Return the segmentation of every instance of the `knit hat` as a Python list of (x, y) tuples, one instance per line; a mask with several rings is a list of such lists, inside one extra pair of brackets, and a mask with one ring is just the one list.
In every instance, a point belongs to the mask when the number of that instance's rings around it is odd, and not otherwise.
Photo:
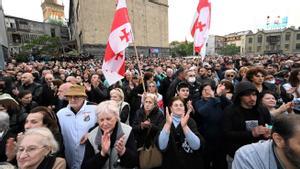
[(66, 91), (65, 95), (66, 97), (69, 96), (81, 96), (85, 97), (87, 96), (85, 92), (85, 87), (80, 85), (73, 85)]
[(254, 92), (258, 93), (258, 91), (254, 84), (250, 83), (252, 82), (247, 81), (243, 81), (241, 82), (236, 86), (235, 91), (233, 98), (234, 103), (240, 102), (239, 101), (239, 97), (249, 94), (250, 92)]

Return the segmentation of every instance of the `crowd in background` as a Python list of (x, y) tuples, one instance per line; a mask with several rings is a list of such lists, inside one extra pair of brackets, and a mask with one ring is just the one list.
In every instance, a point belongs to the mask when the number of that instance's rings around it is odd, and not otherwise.
[[(291, 130), (280, 130), (286, 126), (295, 126), (299, 125), (300, 101), (300, 57), (293, 55), (289, 56), (281, 55), (265, 55), (252, 57), (234, 56), (207, 56), (203, 62), (198, 58), (140, 58), (140, 66), (135, 57), (127, 58), (125, 78), (109, 87), (101, 69), (101, 60), (93, 59), (79, 59), (65, 58), (60, 60), (32, 61), (25, 63), (17, 63), (14, 59), (8, 62), (5, 69), (0, 72), (0, 162), (8, 166), (17, 166), (22, 169), (51, 168), (68, 168), (72, 169), (87, 168), (148, 168), (144, 163), (146, 156), (141, 156), (144, 150), (150, 148), (162, 158), (151, 156), (151, 168), (174, 169), (218, 169), (239, 168), (259, 159), (252, 159), (243, 154), (251, 151), (243, 146), (265, 140), (264, 144), (271, 141), (268, 151), (273, 150), (275, 155), (272, 159), (272, 166), (287, 168), (300, 168), (300, 151), (294, 148), (289, 141), (295, 137), (299, 140), (300, 133), (299, 129)], [(256, 162), (252, 167), (259, 168), (266, 165)], [(289, 144), (285, 144), (280, 147), (280, 137)]]

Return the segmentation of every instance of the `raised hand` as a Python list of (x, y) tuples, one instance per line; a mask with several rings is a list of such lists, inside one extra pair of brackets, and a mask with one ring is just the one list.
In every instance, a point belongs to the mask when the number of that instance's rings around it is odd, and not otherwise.
[(218, 96), (222, 96), (222, 95), (226, 94), (226, 90), (225, 85), (221, 84), (220, 83), (217, 87), (216, 93)]
[(116, 149), (120, 157), (121, 156), (125, 153), (126, 150), (125, 145), (125, 135), (124, 135), (119, 139), (118, 139), (115, 145), (115, 149)]
[(187, 123), (190, 117), (190, 112), (187, 112), (186, 114), (181, 117), (181, 125), (183, 129), (187, 127)]
[(15, 152), (16, 148), (16, 143), (14, 138), (9, 138), (6, 143), (6, 151), (5, 153), (7, 157), (7, 161), (10, 161), (14, 159), (16, 155), (16, 150)]
[(110, 133), (108, 132), (104, 132), (104, 133), (101, 139), (102, 139), (101, 150), (101, 154), (102, 156), (106, 156), (108, 153), (110, 148), (111, 142), (110, 137)]
[(169, 110), (169, 109), (170, 108), (166, 107), (166, 124), (170, 125), (171, 127), (172, 121), (172, 112), (170, 115)]

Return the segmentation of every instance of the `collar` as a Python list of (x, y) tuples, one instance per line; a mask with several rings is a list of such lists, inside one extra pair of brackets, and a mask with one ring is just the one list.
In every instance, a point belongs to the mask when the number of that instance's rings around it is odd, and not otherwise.
[(71, 110), (75, 115), (79, 113), (79, 112), (83, 112), (85, 109), (87, 104), (87, 100), (86, 99), (78, 112), (74, 112), (76, 111), (68, 104), (68, 106), (67, 106), (69, 110)]

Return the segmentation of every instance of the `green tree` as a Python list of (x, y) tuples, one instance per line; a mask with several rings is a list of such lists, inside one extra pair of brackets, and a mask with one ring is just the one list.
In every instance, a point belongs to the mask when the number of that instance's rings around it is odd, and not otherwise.
[(170, 43), (171, 50), (171, 54), (173, 57), (178, 56), (185, 56), (192, 55), (193, 53), (193, 42), (186, 42), (188, 41), (182, 42), (174, 41)]
[(61, 54), (61, 45), (59, 37), (51, 37), (47, 35), (42, 35), (44, 36), (40, 36), (37, 38), (27, 42), (28, 43), (23, 44), (22, 49), (22, 53), (30, 53), (34, 55), (44, 55), (57, 56)]
[(223, 55), (228, 55), (230, 56), (235, 55), (240, 53), (240, 47), (238, 47), (234, 44), (229, 44), (231, 45), (226, 45), (221, 49), (220, 54)]

